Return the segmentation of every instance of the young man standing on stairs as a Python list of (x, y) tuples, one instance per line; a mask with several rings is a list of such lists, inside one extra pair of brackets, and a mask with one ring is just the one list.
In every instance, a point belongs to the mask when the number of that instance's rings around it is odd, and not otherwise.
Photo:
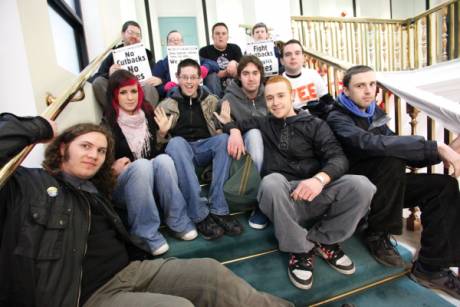
[(420, 250), (417, 261), (413, 264), (411, 277), (423, 285), (443, 290), (459, 300), (460, 296), (460, 282), (448, 268), (460, 266), (460, 242), (458, 238), (460, 231), (460, 194), (457, 180), (451, 176), (439, 174), (419, 174), (406, 172), (406, 166), (423, 167), (436, 164), (443, 160), (445, 167), (453, 166), (456, 176), (460, 175), (460, 155), (446, 144), (428, 140), (421, 136), (397, 136), (387, 125), (389, 118), (376, 104), (377, 82), (375, 73), (370, 67), (359, 65), (347, 70), (343, 79), (344, 91), (338, 98), (337, 102), (327, 116), (327, 121), (341, 143), (350, 161), (350, 173), (367, 176), (377, 187), (377, 192), (373, 198), (364, 240), (374, 258), (384, 265), (398, 267), (404, 266), (403, 260), (391, 241), (390, 234), (401, 234), (403, 225), (402, 220), (402, 208), (419, 206), (422, 211), (421, 217), (423, 229)]
[[(57, 307), (61, 306), (108, 307), (135, 306), (178, 307), (207, 306), (211, 307), (270, 306), (294, 306), (288, 302), (266, 293), (259, 292), (214, 259), (192, 259), (182, 260), (173, 258), (148, 260), (152, 258), (147, 242), (128, 233), (109, 198), (115, 182), (111, 169), (113, 161), (113, 140), (108, 131), (98, 125), (88, 124), (79, 124), (64, 131), (51, 142), (45, 151), (44, 169), (19, 168), (0, 190), (0, 306), (38, 306)], [(19, 117), (5, 113), (0, 115), (0, 167), (26, 146), (51, 139), (56, 133), (56, 124), (41, 117)]]
[[(280, 250), (289, 253), (288, 274), (292, 284), (301, 289), (310, 289), (313, 283), (314, 257), (316, 251), (331, 267), (344, 274), (353, 274), (355, 270), (354, 264), (338, 245), (352, 235), (360, 219), (367, 214), (370, 202), (375, 192), (375, 186), (364, 176), (347, 175), (341, 176), (348, 170), (348, 162), (332, 132), (325, 122), (302, 110), (297, 113), (293, 107), (293, 96), (290, 82), (282, 76), (276, 76), (269, 79), (265, 86), (265, 95), (267, 107), (272, 116), (258, 117), (240, 122), (231, 122), (229, 108), (223, 106), (221, 114), (215, 114), (222, 123), (226, 123), (224, 130), (232, 134), (238, 134), (258, 127), (262, 133), (264, 144), (264, 161), (262, 173), (263, 177), (259, 191), (258, 199), (260, 208), (273, 223)], [(309, 220), (318, 220), (309, 231), (302, 225)]]

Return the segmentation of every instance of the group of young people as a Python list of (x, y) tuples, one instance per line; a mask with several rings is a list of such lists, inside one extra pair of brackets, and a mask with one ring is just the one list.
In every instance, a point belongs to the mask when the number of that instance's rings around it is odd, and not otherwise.
[[(164, 71), (141, 85), (136, 77), (107, 58), (95, 79), (95, 93), (105, 87), (105, 95), (96, 94), (104, 111), (102, 126), (83, 124), (71, 127), (56, 137), (55, 123), (40, 117), (22, 118), (9, 114), (0, 115), (0, 163), (4, 164), (26, 145), (53, 139), (47, 148), (42, 170), (19, 168), (0, 191), (0, 301), (19, 306), (124, 306), (128, 305), (159, 306), (293, 306), (290, 302), (256, 290), (212, 259), (148, 259), (165, 253), (170, 248), (158, 227), (164, 222), (179, 240), (194, 240), (199, 233), (206, 239), (216, 239), (224, 235), (240, 235), (244, 227), (231, 215), (223, 191), (232, 161), (249, 152), (262, 178), (258, 194), (258, 206), (248, 219), (251, 227), (262, 230), (271, 221), (280, 251), (289, 253), (287, 269), (291, 282), (300, 289), (310, 289), (313, 283), (314, 259), (317, 255), (341, 274), (355, 273), (355, 264), (339, 245), (352, 236), (360, 222), (364, 226), (363, 241), (373, 256), (385, 266), (405, 266), (390, 237), (402, 232), (402, 208), (420, 206), (423, 229), (420, 252), (412, 267), (411, 277), (423, 285), (440, 289), (460, 299), (460, 281), (448, 268), (460, 266), (460, 248), (455, 235), (459, 233), (460, 195), (457, 180), (449, 175), (406, 173), (406, 166), (425, 166), (442, 162), (460, 176), (460, 154), (451, 146), (417, 136), (397, 136), (387, 127), (388, 117), (376, 104), (377, 77), (370, 67), (359, 65), (346, 70), (343, 80), (344, 92), (334, 101), (318, 72), (303, 67), (304, 53), (300, 41), (288, 40), (279, 53), (284, 74), (265, 78), (262, 62), (256, 56), (238, 54), (239, 47), (228, 43), (228, 28), (219, 22), (213, 28), (214, 44), (200, 49), (201, 64), (189, 58), (179, 62), (176, 76), (179, 84), (172, 84)], [(195, 168), (212, 164), (212, 179), (207, 197), (203, 196)], [(140, 40), (141, 28), (133, 22), (127, 22), (122, 30), (125, 45)], [(208, 86), (199, 83), (213, 73), (224, 91), (221, 99), (213, 94)], [(160, 85), (167, 94), (159, 103), (147, 95)], [(167, 42), (181, 44), (180, 33), (171, 31)], [(115, 208), (127, 211), (127, 231)], [(264, 23), (252, 33), (269, 32)], [(305, 228), (309, 220), (313, 225)]]

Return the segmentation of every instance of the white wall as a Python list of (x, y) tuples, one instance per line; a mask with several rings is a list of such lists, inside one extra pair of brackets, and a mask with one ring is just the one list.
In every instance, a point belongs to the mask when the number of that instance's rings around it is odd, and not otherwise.
[(356, 0), (356, 13), (357, 17), (368, 18), (390, 19), (391, 16), (390, 11), (390, 0), (369, 1), (367, 0)]
[[(304, 16), (321, 16), (336, 17), (340, 17), (342, 13), (346, 13), (346, 17), (353, 17), (353, 7), (352, 0), (324, 0), (320, 1), (314, 0), (302, 0), (302, 3)], [(375, 1), (367, 1), (373, 3)]]

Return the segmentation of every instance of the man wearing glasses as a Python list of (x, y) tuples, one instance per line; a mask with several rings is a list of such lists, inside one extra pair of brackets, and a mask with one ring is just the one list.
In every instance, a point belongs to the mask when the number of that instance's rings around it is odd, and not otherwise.
[[(158, 141), (168, 142), (165, 151), (174, 161), (178, 176), (179, 186), (185, 198), (188, 202), (188, 216), (196, 225), (197, 229), (205, 239), (216, 239), (224, 234), (233, 235), (239, 235), (243, 231), (242, 227), (236, 219), (229, 215), (229, 209), (223, 193), (223, 186), (229, 174), (230, 157), (227, 153), (227, 144), (228, 136), (219, 130), (214, 120), (213, 113), (216, 109), (218, 98), (208, 92), (205, 88), (200, 86), (201, 74), (200, 65), (192, 59), (185, 59), (178, 64), (177, 77), (179, 86), (172, 89), (171, 96), (160, 103), (159, 107), (163, 108), (170, 117), (171, 127), (168, 132), (167, 139)], [(195, 167), (205, 167), (212, 162), (212, 179), (209, 194), (209, 201), (201, 197), (201, 189), (198, 178), (195, 172)]]
[[(216, 61), (200, 57), (200, 63), (201, 77), (203, 80), (203, 84), (209, 89), (211, 93), (218, 95), (221, 90), (217, 74), (220, 69)], [(153, 71), (153, 75), (161, 79), (163, 83), (156, 87), (161, 97), (165, 97), (169, 93), (171, 89), (178, 85), (175, 82), (171, 81), (169, 68), (168, 55), (166, 57), (158, 61), (155, 65)], [(176, 30), (173, 30), (168, 33), (166, 38), (168, 46), (182, 46), (184, 43), (181, 33)]]
[[(112, 54), (109, 54), (101, 64), (97, 73), (92, 77), (93, 89), (96, 99), (103, 110), (105, 105), (107, 102), (107, 93), (108, 79), (113, 72), (122, 68), (120, 64), (115, 64)], [(136, 21), (128, 21), (123, 24), (121, 32), (122, 42), (123, 43), (113, 48), (115, 49), (135, 44), (140, 43), (142, 38), (142, 34), (140, 26)], [(143, 81), (143, 87), (145, 100), (154, 105), (158, 104), (159, 98), (158, 92), (155, 87), (156, 86), (162, 83), (160, 78), (153, 76)], [(152, 67), (152, 55), (149, 49), (145, 49), (150, 66)]]

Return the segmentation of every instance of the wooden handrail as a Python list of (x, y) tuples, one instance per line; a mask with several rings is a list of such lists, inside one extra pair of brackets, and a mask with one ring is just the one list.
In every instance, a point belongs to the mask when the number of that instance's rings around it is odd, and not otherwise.
[[(74, 83), (60, 96), (52, 100), (53, 102), (45, 109), (41, 115), (43, 117), (51, 120), (55, 120), (77, 93), (84, 93), (84, 85), (111, 51), (114, 46), (120, 42), (120, 38), (117, 38), (105, 51), (93, 60), (90, 63), (79, 75)], [(0, 169), (0, 188), (4, 186), (9, 177), (13, 174), (16, 169), (23, 161), (31, 151), (35, 144), (33, 144), (26, 147)]]

